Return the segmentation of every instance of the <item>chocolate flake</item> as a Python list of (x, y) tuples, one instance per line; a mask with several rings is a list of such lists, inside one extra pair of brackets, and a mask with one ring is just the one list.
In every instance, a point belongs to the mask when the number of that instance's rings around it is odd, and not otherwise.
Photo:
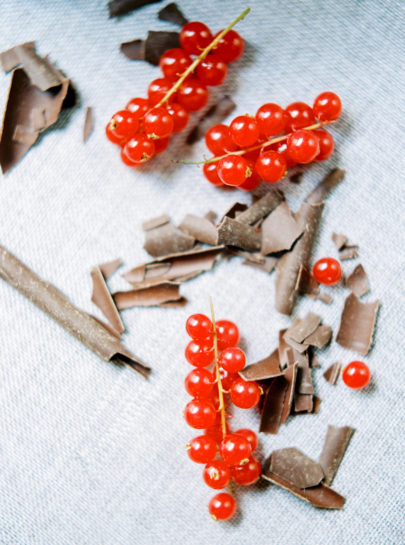
[(347, 240), (347, 236), (343, 234), (333, 233), (332, 234), (332, 239), (338, 251), (342, 249), (345, 245)]
[(317, 298), (319, 294), (319, 283), (315, 279), (311, 272), (305, 267), (301, 264), (298, 274), (296, 283), (295, 290), (304, 295), (311, 296), (309, 297)]
[(336, 340), (336, 342), (342, 346), (353, 350), (363, 355), (367, 355), (372, 343), (373, 333), (379, 304), (378, 300), (371, 303), (362, 303), (354, 294), (350, 294), (345, 301), (344, 307), (341, 318), (340, 328)]
[(287, 329), (286, 334), (286, 338), (288, 337), (294, 340), (299, 343), (303, 342), (308, 337), (317, 329), (321, 321), (321, 317), (320, 316), (310, 312), (302, 319), (296, 318), (291, 326)]
[[(170, 223), (161, 224), (153, 228), (150, 228), (146, 231), (146, 240), (144, 246), (145, 250), (151, 255), (156, 257), (173, 253), (177, 253), (189, 250), (194, 246), (195, 239), (180, 230)], [(150, 222), (147, 222), (148, 226), (150, 227)]]
[(108, 288), (104, 277), (99, 267), (94, 267), (91, 271), (91, 276), (93, 284), (93, 288), (91, 300), (103, 313), (114, 329), (120, 333), (124, 332), (125, 328), (123, 324), (116, 306)]
[(328, 382), (333, 385), (335, 385), (339, 377), (341, 368), (341, 364), (340, 362), (336, 362), (329, 367), (328, 368), (323, 374), (323, 376), (327, 382)]
[(271, 190), (255, 202), (238, 216), (238, 222), (245, 223), (251, 225), (255, 224), (259, 220), (265, 217), (283, 202), (284, 196), (280, 191), (276, 190)]
[(332, 484), (332, 482), (336, 474), (355, 429), (348, 426), (338, 427), (329, 425), (322, 452), (319, 459), (319, 462), (323, 469), (325, 476), (324, 482), (328, 485)]
[(181, 296), (179, 292), (179, 285), (180, 284), (166, 281), (146, 288), (117, 292), (113, 294), (113, 297), (118, 309), (122, 310), (136, 306), (160, 306), (161, 304), (180, 300)]
[(291, 482), (295, 487), (302, 489), (313, 487), (318, 485), (324, 478), (324, 473), (320, 464), (312, 460), (296, 448), (283, 448), (273, 452), (270, 459), (269, 470), (276, 475)]
[(316, 298), (325, 303), (326, 304), (330, 304), (333, 302), (333, 298), (332, 295), (327, 292), (320, 291), (320, 292)]
[(100, 270), (102, 274), (105, 279), (106, 280), (112, 276), (116, 271), (123, 263), (122, 259), (121, 258), (117, 258), (117, 259), (111, 261), (103, 264), (97, 265)]
[(142, 227), (144, 231), (148, 231), (156, 228), (166, 224), (170, 222), (170, 218), (165, 214), (162, 215), (155, 218), (153, 218), (142, 223)]
[(298, 225), (291, 212), (287, 203), (284, 200), (264, 221), (262, 225), (262, 242), (261, 253), (265, 255), (290, 249), (294, 243), (303, 233), (303, 227)]
[(227, 217), (233, 219), (235, 219), (237, 215), (238, 216), (240, 217), (242, 213), (243, 212), (248, 209), (247, 205), (243, 203), (235, 202), (225, 213), (221, 219), (219, 223), (220, 223)]
[(120, 44), (120, 51), (128, 58), (132, 60), (145, 60), (145, 41), (141, 39), (136, 39), (129, 42), (125, 42)]
[(178, 25), (182, 27), (189, 22), (186, 19), (176, 3), (172, 2), (163, 8), (158, 12), (158, 18), (161, 20), (170, 22)]
[(348, 289), (358, 297), (360, 297), (369, 291), (370, 287), (367, 275), (362, 265), (360, 263), (346, 279), (345, 284)]
[(188, 213), (179, 226), (182, 231), (191, 236), (196, 240), (205, 243), (213, 245), (217, 245), (218, 234), (216, 229), (212, 222), (208, 219), (199, 217)]
[(285, 373), (280, 369), (278, 351), (274, 350), (269, 356), (252, 364), (248, 365), (239, 373), (241, 377), (248, 381), (253, 380), (262, 380), (279, 376)]
[(93, 111), (91, 107), (87, 107), (86, 109), (85, 120), (83, 130), (83, 139), (84, 143), (87, 140), (91, 133), (93, 129)]
[(261, 245), (261, 234), (253, 227), (247, 224), (241, 223), (236, 219), (225, 217), (218, 226), (218, 244), (234, 246), (250, 251), (256, 251), (260, 249)]
[(149, 31), (145, 43), (145, 49), (144, 60), (155, 66), (159, 64), (160, 57), (169, 49), (176, 48), (180, 48), (179, 34), (178, 32), (158, 31)]
[(287, 419), (291, 412), (293, 399), (294, 399), (294, 393), (296, 382), (298, 365), (297, 363), (293, 363), (287, 367), (284, 373), (284, 377), (288, 385), (286, 389), (281, 417), (281, 423), (285, 423)]
[(322, 324), (309, 336), (305, 338), (305, 343), (311, 346), (316, 347), (320, 349), (324, 347), (330, 340), (332, 335), (332, 328), (328, 325)]
[(268, 274), (270, 274), (274, 269), (277, 263), (278, 259), (278, 258), (270, 256), (266, 256), (263, 261), (262, 263), (249, 259), (245, 259), (243, 262), (244, 265), (248, 265), (258, 269), (262, 270)]
[(190, 146), (205, 136), (206, 132), (213, 126), (222, 123), (226, 117), (228, 117), (236, 107), (236, 105), (230, 96), (226, 95), (221, 98), (213, 105), (209, 109), (203, 116), (195, 127), (191, 130), (186, 139), (186, 143)]
[(280, 425), (289, 384), (283, 375), (274, 377), (271, 381), (268, 389), (265, 394), (262, 411), (259, 430), (260, 432), (276, 434)]
[(359, 257), (358, 256), (358, 246), (356, 245), (349, 245), (351, 246), (346, 246), (341, 250), (339, 252), (339, 257), (342, 261), (351, 259)]
[(109, 13), (109, 17), (116, 17), (127, 14), (144, 6), (158, 2), (162, 0), (112, 0), (108, 3)]

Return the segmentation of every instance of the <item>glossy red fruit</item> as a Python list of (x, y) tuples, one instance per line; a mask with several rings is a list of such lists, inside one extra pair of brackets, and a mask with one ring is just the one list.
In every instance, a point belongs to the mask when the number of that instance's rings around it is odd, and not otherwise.
[(284, 176), (287, 167), (286, 162), (283, 156), (277, 152), (272, 150), (262, 152), (256, 161), (255, 167), (258, 174), (260, 178), (264, 181), (268, 183), (274, 183), (280, 180)]
[(215, 440), (207, 435), (202, 435), (192, 439), (186, 446), (187, 451), (189, 456), (191, 460), (197, 463), (201, 463), (205, 464), (211, 461), (215, 458), (217, 451), (217, 445)]
[(207, 463), (203, 471), (203, 477), (206, 484), (212, 488), (217, 489), (221, 489), (226, 487), (230, 481), (231, 475), (230, 469), (224, 461), (220, 460), (214, 460), (214, 461)]
[(252, 452), (251, 446), (248, 440), (244, 437), (240, 435), (234, 434), (228, 434), (222, 441), (220, 445), (220, 453), (222, 458), (229, 466), (233, 466), (242, 465), (247, 462)]
[(313, 109), (315, 116), (321, 121), (335, 121), (340, 117), (342, 106), (339, 96), (332, 92), (324, 92), (317, 96), (314, 102)]
[(201, 22), (190, 22), (184, 25), (180, 33), (180, 44), (183, 49), (190, 54), (198, 55), (209, 45), (213, 38), (209, 28)]
[(261, 474), (261, 466), (257, 459), (251, 456), (246, 464), (237, 466), (231, 468), (231, 475), (234, 481), (239, 484), (245, 486), (250, 485), (257, 481)]
[(349, 387), (353, 389), (361, 389), (365, 387), (369, 384), (371, 377), (370, 370), (366, 364), (360, 361), (353, 361), (347, 365), (344, 369), (342, 374), (342, 378), (345, 384)]
[[(172, 88), (173, 84), (171, 81), (165, 78), (157, 78), (150, 83), (148, 89), (148, 101), (150, 106), (154, 106), (160, 102), (171, 88)], [(174, 102), (176, 94), (175, 92), (169, 99), (168, 103)]]
[(220, 493), (215, 496), (210, 500), (208, 508), (211, 516), (214, 520), (227, 520), (231, 518), (234, 514), (236, 510), (236, 502), (234, 498), (231, 494), (224, 492), (225, 493)]
[(293, 131), (307, 127), (314, 124), (316, 122), (315, 118), (314, 113), (311, 107), (306, 104), (302, 102), (295, 102), (286, 107), (286, 111), (289, 115), (289, 123), (287, 127), (288, 131)]
[(114, 125), (113, 125), (109, 122), (106, 127), (105, 131), (107, 137), (109, 141), (115, 144), (122, 146), (127, 140), (126, 138), (119, 135), (115, 132)]
[(155, 107), (148, 111), (144, 119), (144, 130), (146, 135), (150, 138), (154, 139), (163, 138), (167, 138), (172, 133), (174, 124), (172, 116), (168, 112), (166, 108), (162, 107)]
[(243, 428), (238, 430), (234, 432), (236, 435), (240, 435), (246, 438), (250, 444), (251, 446), (252, 452), (253, 452), (257, 449), (258, 445), (258, 438), (255, 432), (250, 429)]
[(228, 320), (220, 320), (216, 322), (216, 328), (218, 340), (218, 349), (221, 351), (227, 348), (236, 346), (239, 342), (240, 336), (238, 327), (232, 322)]
[[(214, 50), (216, 54), (220, 57), (227, 63), (235, 61), (243, 54), (244, 48), (244, 41), (240, 35), (235, 31), (231, 29), (219, 42)], [(219, 35), (221, 31), (216, 34), (215, 37)]]
[(255, 406), (259, 403), (261, 392), (260, 388), (256, 381), (246, 381), (240, 377), (239, 379), (235, 380), (231, 387), (230, 392), (230, 396), (232, 401), (237, 407), (245, 409), (253, 408)]
[(109, 133), (114, 134), (118, 138), (127, 140), (136, 134), (139, 124), (138, 120), (132, 113), (127, 110), (121, 110), (113, 115), (109, 123), (109, 130), (106, 135), (109, 137)]
[(131, 99), (126, 106), (126, 109), (130, 111), (133, 116), (139, 119), (144, 117), (145, 113), (149, 110), (150, 106), (147, 99), (143, 98), (137, 97), (132, 99)]
[(183, 49), (179, 48), (175, 48), (165, 51), (162, 55), (159, 61), (159, 65), (162, 71), (165, 78), (169, 80), (174, 81), (178, 80), (184, 72), (192, 63), (192, 59)]
[(223, 124), (217, 124), (212, 127), (206, 132), (205, 137), (205, 141), (208, 148), (215, 156), (219, 156), (224, 154), (228, 152), (236, 151), (237, 147), (233, 141), (231, 136), (229, 127)]
[(257, 141), (259, 137), (259, 129), (257, 124), (255, 118), (247, 115), (243, 115), (235, 118), (232, 122), (230, 126), (230, 130), (231, 136), (235, 144), (243, 148), (249, 147), (254, 145)]
[(322, 161), (328, 159), (332, 154), (334, 150), (334, 142), (333, 138), (330, 133), (322, 129), (318, 129), (313, 131), (314, 135), (315, 133), (319, 140), (319, 154), (315, 157), (315, 161)]
[(219, 56), (214, 53), (207, 56), (199, 65), (196, 70), (196, 74), (199, 80), (204, 84), (208, 86), (216, 86), (221, 85), (224, 81), (226, 77), (227, 73), (227, 66), (225, 62)]
[(177, 102), (181, 105), (188, 111), (193, 112), (199, 110), (205, 106), (208, 100), (209, 96), (209, 92), (206, 86), (197, 79), (195, 78), (189, 78), (183, 83), (177, 93)]
[(335, 259), (330, 257), (326, 257), (319, 260), (314, 264), (313, 269), (313, 275), (316, 281), (322, 284), (329, 285), (333, 285), (339, 282), (342, 276), (342, 270), (339, 262)]
[(151, 140), (144, 134), (137, 134), (132, 138), (125, 144), (124, 149), (127, 155), (130, 159), (136, 163), (141, 164), (148, 161), (154, 156), (155, 152), (155, 146), (152, 140)]
[[(205, 430), (205, 434), (215, 440), (216, 444), (220, 444), (223, 438), (222, 427), (220, 423), (218, 423)], [(229, 433), (230, 429), (229, 430), (229, 426), (226, 422), (226, 433)]]
[(186, 330), (188, 334), (192, 339), (199, 340), (206, 339), (213, 331), (213, 326), (211, 320), (205, 315), (198, 313), (199, 314), (194, 314), (189, 317), (186, 322)]
[(232, 155), (232, 154), (219, 160), (217, 170), (220, 179), (225, 185), (236, 186), (240, 186), (253, 174), (248, 161), (243, 157), (239, 155)]
[(211, 364), (214, 358), (214, 353), (212, 339), (211, 337), (207, 339), (197, 340), (193, 340), (189, 342), (185, 350), (185, 356), (188, 362), (192, 365), (199, 367), (206, 367)]
[(246, 357), (244, 352), (240, 348), (236, 347), (229, 347), (222, 351), (219, 357), (218, 364), (225, 370), (230, 373), (237, 373), (243, 369), (246, 363)]
[(188, 111), (179, 104), (175, 103), (171, 103), (173, 104), (168, 104), (166, 108), (168, 113), (172, 117), (173, 121), (173, 133), (178, 133), (185, 129), (188, 123), (189, 119), (189, 115)]
[(213, 389), (214, 383), (213, 378), (211, 372), (203, 368), (195, 368), (186, 376), (185, 381), (185, 388), (188, 394), (194, 397), (202, 397), (207, 398), (211, 396)]
[(120, 155), (122, 162), (126, 165), (132, 167), (136, 167), (141, 166), (139, 165), (143, 163), (135, 162), (128, 156), (126, 151), (125, 146), (121, 148)]
[(187, 423), (190, 427), (197, 429), (205, 429), (210, 427), (215, 423), (216, 415), (216, 411), (214, 405), (209, 401), (205, 399), (201, 398), (197, 398), (190, 401), (186, 406), (184, 412), (184, 416)]
[(170, 142), (170, 137), (165, 137), (167, 138), (160, 138), (156, 140), (154, 140), (155, 148), (155, 155), (157, 155), (161, 153), (166, 150)]
[(260, 184), (261, 180), (261, 179), (256, 170), (254, 167), (253, 163), (251, 168), (252, 172), (251, 176), (242, 184), (237, 187), (245, 191), (250, 191), (254, 189)]
[(294, 167), (297, 163), (291, 159), (291, 158), (288, 153), (287, 146), (287, 141), (285, 140), (283, 141), (282, 141), (272, 145), (264, 149), (271, 149), (282, 155), (286, 163), (286, 168), (288, 169)]
[[(231, 373), (227, 371), (221, 367), (219, 367), (220, 376), (221, 380), (222, 388), (226, 391), (228, 391), (233, 383), (239, 376), (237, 373)], [(214, 368), (213, 375), (213, 380), (216, 380), (216, 371)]]
[(203, 167), (203, 171), (204, 175), (208, 181), (212, 184), (216, 186), (222, 186), (223, 184), (221, 180), (218, 175), (217, 168), (217, 162), (214, 162), (210, 163), (205, 163)]
[(319, 143), (319, 139), (314, 131), (298, 130), (289, 135), (287, 142), (287, 151), (292, 160), (296, 161), (297, 163), (306, 164), (314, 160), (320, 151)]
[(287, 117), (284, 110), (277, 104), (271, 103), (266, 103), (257, 110), (256, 116), (256, 120), (260, 133), (264, 135), (268, 138), (275, 136), (283, 132), (286, 126)]

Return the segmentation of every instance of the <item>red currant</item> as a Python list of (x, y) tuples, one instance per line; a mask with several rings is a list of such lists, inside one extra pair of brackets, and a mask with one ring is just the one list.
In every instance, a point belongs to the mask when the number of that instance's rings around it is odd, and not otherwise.
[(155, 146), (152, 140), (151, 140), (144, 134), (137, 134), (127, 142), (124, 148), (127, 155), (130, 159), (136, 163), (140, 164), (145, 162), (149, 160), (154, 156), (155, 152)]
[(236, 435), (240, 435), (246, 438), (250, 444), (251, 446), (252, 452), (253, 452), (257, 449), (258, 445), (258, 438), (256, 434), (250, 429), (241, 429), (234, 432)]
[(199, 340), (206, 339), (213, 331), (213, 326), (211, 320), (206, 316), (202, 314), (193, 314), (187, 319), (186, 324), (186, 330), (188, 334), (192, 339)]
[(140, 166), (141, 163), (132, 161), (127, 153), (125, 146), (121, 148), (120, 154), (122, 162), (126, 165), (132, 167), (136, 167)]
[(180, 88), (177, 93), (177, 99), (178, 103), (184, 107), (187, 111), (191, 111), (193, 112), (199, 110), (205, 106), (208, 100), (209, 94), (207, 87), (196, 78), (190, 78), (185, 81)]
[(166, 137), (168, 138), (160, 138), (156, 140), (154, 140), (155, 148), (155, 155), (157, 155), (161, 153), (166, 150), (170, 142), (170, 137)]
[(186, 406), (184, 412), (184, 416), (187, 423), (190, 427), (197, 429), (204, 429), (208, 428), (214, 424), (216, 419), (216, 411), (214, 405), (209, 401), (205, 399), (198, 398), (190, 401)]
[(340, 117), (342, 106), (339, 96), (332, 92), (323, 92), (315, 99), (313, 107), (314, 112), (316, 117), (321, 121), (335, 121)]
[(240, 348), (234, 347), (229, 347), (222, 351), (220, 355), (218, 363), (225, 370), (231, 373), (237, 373), (243, 369), (246, 363), (246, 357), (244, 352)]
[(173, 119), (166, 109), (167, 108), (161, 107), (157, 107), (152, 109), (145, 115), (144, 124), (144, 130), (148, 137), (153, 139), (164, 138), (168, 137), (172, 133), (173, 127)]
[(221, 489), (226, 487), (230, 481), (231, 475), (230, 469), (224, 461), (220, 460), (214, 460), (214, 461), (207, 463), (203, 471), (203, 477), (206, 484), (212, 488), (217, 489)]
[(237, 346), (240, 336), (238, 327), (232, 322), (228, 320), (220, 320), (216, 322), (216, 328), (218, 340), (218, 347), (220, 351), (221, 351), (229, 347)]
[(189, 342), (186, 348), (185, 352), (185, 356), (188, 362), (192, 365), (199, 367), (205, 367), (209, 366), (213, 362), (214, 354), (212, 342), (212, 337), (207, 340), (193, 340)]
[(245, 191), (250, 191), (254, 189), (259, 185), (261, 180), (254, 166), (253, 162), (250, 168), (252, 170), (252, 174), (250, 176), (244, 183), (239, 186), (237, 187)]
[(231, 474), (234, 481), (239, 484), (244, 486), (252, 484), (258, 480), (261, 474), (261, 466), (257, 459), (252, 456), (246, 464), (237, 466), (231, 468)]
[(217, 162), (213, 162), (211, 163), (205, 163), (203, 167), (203, 171), (204, 175), (209, 182), (215, 186), (221, 186), (223, 185), (221, 180), (218, 175), (217, 168)]
[(121, 146), (125, 143), (126, 139), (121, 136), (117, 135), (114, 128), (111, 126), (111, 122), (110, 121), (107, 125), (105, 130), (107, 138), (113, 143)]
[[(236, 60), (243, 54), (244, 48), (244, 41), (241, 37), (237, 32), (233, 30), (229, 30), (221, 39), (217, 45), (214, 50), (216, 54), (220, 57), (227, 63), (232, 62)], [(222, 30), (215, 35), (218, 36)]]
[(211, 516), (214, 520), (227, 520), (233, 516), (236, 510), (236, 502), (234, 498), (231, 494), (224, 492), (216, 495), (210, 500), (208, 508)]
[[(223, 438), (222, 426), (220, 417), (220, 413), (217, 413), (217, 419), (215, 424), (205, 430), (205, 435), (206, 435), (214, 439), (217, 444), (220, 444)], [(230, 432), (229, 426), (227, 422), (226, 425), (226, 429), (225, 430), (226, 434)]]
[(194, 397), (209, 397), (211, 394), (213, 389), (214, 383), (212, 379), (213, 378), (211, 372), (203, 368), (195, 368), (186, 376), (185, 381), (185, 388), (188, 394)]
[(214, 53), (209, 55), (198, 65), (196, 72), (197, 76), (202, 83), (208, 86), (217, 86), (222, 84), (226, 77), (227, 71), (227, 66), (225, 62), (217, 55)]
[(197, 463), (203, 463), (205, 464), (212, 461), (215, 457), (217, 452), (217, 445), (215, 440), (207, 435), (203, 435), (194, 438), (186, 445), (186, 449), (191, 460)]
[(192, 63), (192, 59), (190, 57), (183, 49), (179, 48), (175, 48), (165, 51), (161, 56), (159, 61), (159, 65), (163, 73), (164, 77), (172, 81), (176, 81), (183, 73)]
[(319, 146), (320, 150), (318, 154), (315, 158), (316, 161), (322, 161), (328, 159), (332, 154), (334, 150), (334, 142), (333, 138), (330, 133), (325, 130), (321, 129), (317, 129), (312, 132), (319, 138)]
[(371, 374), (369, 369), (367, 365), (360, 361), (353, 361), (347, 365), (344, 369), (342, 374), (342, 378), (344, 382), (349, 388), (356, 389), (361, 389), (368, 385), (371, 378)]
[(295, 102), (286, 107), (286, 111), (289, 115), (289, 130), (295, 130), (304, 128), (309, 126), (315, 123), (315, 117), (311, 107), (306, 104), (302, 102)]
[(189, 119), (189, 114), (187, 110), (177, 103), (167, 104), (167, 111), (173, 120), (173, 133), (178, 133), (185, 129), (188, 123)]
[(235, 151), (237, 147), (233, 141), (231, 136), (229, 127), (223, 124), (217, 124), (212, 127), (206, 132), (205, 137), (205, 141), (208, 148), (214, 155), (219, 156), (229, 152)]
[[(233, 383), (239, 376), (237, 373), (233, 373), (229, 372), (220, 366), (219, 369), (221, 381), (222, 386), (225, 391), (229, 390)], [(215, 381), (216, 379), (216, 372), (214, 369), (213, 378)]]
[(226, 185), (235, 186), (239, 186), (245, 182), (250, 177), (252, 173), (249, 163), (244, 157), (237, 155), (232, 155), (232, 154), (219, 160), (217, 169), (220, 180)]
[(109, 123), (109, 130), (107, 131), (107, 135), (109, 138), (109, 133), (113, 134), (119, 139), (123, 140), (127, 140), (135, 135), (138, 129), (139, 123), (138, 119), (127, 110), (121, 110), (113, 115)]
[[(165, 78), (159, 78), (154, 80), (149, 84), (148, 91), (148, 97), (149, 105), (153, 106), (159, 103), (164, 97), (167, 93), (172, 87), (172, 82)], [(174, 93), (168, 100), (168, 102), (174, 102), (176, 93)]]
[(149, 108), (150, 107), (147, 99), (138, 97), (130, 100), (125, 108), (131, 112), (133, 116), (139, 119), (144, 117)]
[(270, 146), (270, 150), (271, 149), (277, 152), (281, 155), (282, 155), (286, 163), (287, 170), (288, 169), (294, 167), (297, 163), (291, 159), (289, 155), (288, 156), (287, 143), (285, 140), (274, 144)]
[(260, 399), (261, 394), (261, 390), (259, 386), (256, 381), (246, 381), (241, 378), (237, 378), (234, 382), (231, 387), (230, 392), (230, 396), (232, 401), (236, 406), (240, 408), (247, 409), (251, 408), (257, 405)]
[(272, 136), (275, 136), (283, 132), (286, 126), (287, 117), (284, 110), (279, 105), (272, 103), (267, 103), (259, 108), (256, 114), (256, 120), (260, 133), (264, 135), (268, 138)]
[(230, 130), (231, 136), (236, 145), (244, 148), (245, 147), (253, 146), (257, 141), (259, 137), (259, 129), (256, 122), (254, 118), (248, 115), (236, 117), (232, 122), (230, 126)]
[(275, 151), (271, 150), (269, 151), (265, 151), (260, 154), (256, 162), (255, 167), (257, 171), (260, 178), (269, 183), (274, 183), (280, 180), (284, 175), (286, 171), (286, 162), (283, 156), (279, 153)]
[(342, 276), (342, 270), (339, 262), (333, 258), (327, 257), (319, 260), (314, 264), (313, 269), (313, 275), (316, 281), (322, 284), (329, 285), (333, 285), (339, 282)]
[(198, 55), (209, 45), (213, 38), (209, 28), (204, 24), (200, 22), (190, 22), (184, 25), (180, 33), (180, 43), (183, 49), (189, 53), (194, 55)]
[(304, 164), (308, 163), (315, 159), (319, 152), (320, 148), (319, 143), (319, 139), (313, 131), (301, 130), (297, 130), (289, 135), (287, 142), (287, 151), (292, 160)]
[(234, 434), (230, 434), (225, 437), (222, 441), (220, 445), (220, 453), (222, 458), (228, 465), (233, 466), (241, 465), (247, 461), (252, 453), (252, 449), (250, 444), (247, 439), (240, 435)]

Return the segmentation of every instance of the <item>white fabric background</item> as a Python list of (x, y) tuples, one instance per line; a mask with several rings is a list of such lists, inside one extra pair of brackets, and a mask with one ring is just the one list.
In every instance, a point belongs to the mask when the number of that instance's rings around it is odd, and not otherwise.
[[(347, 170), (347, 177), (327, 201), (315, 257), (336, 254), (330, 238), (332, 231), (342, 232), (360, 246), (360, 259), (369, 274), (372, 290), (365, 300), (381, 299), (375, 346), (365, 359), (373, 373), (373, 385), (361, 393), (325, 383), (321, 370), (314, 370), (316, 391), (323, 399), (320, 414), (291, 418), (278, 435), (260, 437), (262, 458), (276, 448), (295, 446), (317, 459), (329, 424), (354, 426), (357, 430), (333, 486), (348, 499), (342, 512), (319, 511), (282, 490), (262, 484), (236, 492), (240, 515), (229, 523), (212, 523), (205, 507), (213, 492), (202, 483), (201, 467), (191, 464), (182, 447), (193, 435), (180, 416), (187, 399), (182, 380), (190, 368), (183, 358), (185, 318), (192, 312), (208, 312), (208, 295), (213, 297), (218, 316), (235, 320), (240, 327), (249, 362), (265, 356), (277, 344), (277, 332), (290, 321), (274, 311), (274, 278), (242, 265), (236, 257), (182, 287), (191, 304), (181, 310), (133, 309), (122, 314), (128, 331), (124, 343), (152, 366), (153, 372), (147, 382), (128, 369), (119, 369), (98, 359), (4, 282), (0, 282), (0, 537), (1, 545), (122, 545), (271, 543), (300, 544), (398, 544), (404, 541), (403, 509), (403, 327), (404, 211), (402, 130), (403, 8), (400, 1), (274, 1), (251, 1), (252, 12), (237, 28), (248, 42), (244, 59), (232, 66), (225, 88), (232, 93), (240, 113), (253, 112), (264, 102), (312, 101), (319, 92), (332, 89), (342, 97), (345, 112), (333, 131), (338, 149), (329, 163), (310, 167), (300, 186), (281, 184), (293, 209), (329, 168), (337, 164)], [(4, 0), (0, 3), (0, 50), (34, 38), (40, 53), (49, 55), (74, 81), (84, 106), (94, 106), (95, 130), (86, 144), (82, 144), (83, 106), (46, 134), (9, 175), (0, 177), (0, 241), (44, 278), (56, 283), (76, 304), (93, 313), (89, 270), (92, 265), (121, 256), (129, 267), (147, 260), (140, 223), (165, 211), (179, 222), (185, 213), (224, 212), (233, 200), (251, 201), (247, 194), (218, 191), (203, 180), (200, 169), (173, 164), (172, 158), (199, 159), (205, 151), (203, 142), (187, 150), (180, 135), (166, 154), (136, 172), (121, 164), (116, 148), (105, 140), (104, 127), (108, 117), (134, 96), (144, 96), (148, 82), (158, 76), (158, 68), (131, 62), (119, 53), (118, 43), (144, 35), (148, 29), (175, 29), (172, 25), (157, 20), (158, 3), (118, 20), (108, 20), (106, 1)], [(179, 1), (188, 18), (204, 21), (217, 32), (245, 8), (244, 1)], [(301, 300), (295, 314), (315, 309), (336, 332), (346, 290), (335, 288), (333, 306)], [(318, 354), (324, 368), (338, 359), (345, 364), (359, 356), (334, 344)], [(236, 413), (234, 426), (247, 425), (257, 429), (258, 415)], [(0, 103), (4, 105), (11, 76), (0, 73)], [(116, 274), (112, 287), (124, 287), (124, 281)], [(344, 271), (350, 271), (358, 261), (344, 263)]]

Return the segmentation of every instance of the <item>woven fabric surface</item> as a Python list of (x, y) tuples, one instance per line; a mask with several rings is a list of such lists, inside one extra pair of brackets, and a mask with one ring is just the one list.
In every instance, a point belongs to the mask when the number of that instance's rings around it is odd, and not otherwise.
[[(333, 342), (317, 354), (323, 368), (313, 372), (317, 394), (323, 399), (320, 414), (292, 417), (276, 436), (260, 436), (260, 459), (276, 448), (296, 446), (315, 460), (319, 456), (328, 424), (353, 426), (357, 429), (332, 487), (348, 499), (342, 512), (318, 510), (280, 489), (263, 483), (236, 491), (239, 513), (230, 523), (212, 523), (206, 506), (213, 492), (203, 484), (200, 467), (189, 462), (183, 446), (193, 435), (180, 416), (187, 399), (182, 380), (191, 367), (184, 361), (185, 319), (192, 312), (209, 312), (208, 296), (212, 295), (218, 316), (238, 322), (249, 362), (260, 360), (277, 345), (278, 330), (291, 322), (274, 310), (274, 277), (242, 265), (239, 257), (225, 262), (181, 287), (190, 304), (182, 309), (129, 309), (122, 314), (127, 330), (123, 342), (154, 368), (149, 380), (100, 360), (3, 281), (0, 285), (0, 544), (5, 545), (144, 545), (244, 543), (397, 545), (404, 542), (403, 333), (404, 208), (403, 173), (403, 49), (404, 4), (398, 1), (251, 1), (251, 14), (236, 27), (248, 43), (243, 58), (230, 67), (227, 83), (213, 94), (231, 93), (237, 105), (236, 113), (254, 112), (264, 102), (312, 101), (323, 90), (333, 90), (341, 96), (345, 112), (332, 130), (337, 150), (328, 163), (309, 166), (300, 184), (280, 183), (293, 210), (331, 167), (340, 165), (348, 174), (327, 200), (314, 258), (337, 254), (330, 237), (333, 231), (347, 234), (350, 242), (359, 244), (359, 259), (343, 263), (346, 274), (360, 261), (369, 275), (371, 291), (363, 300), (381, 300), (373, 349), (365, 359)], [(173, 25), (157, 20), (158, 3), (116, 20), (108, 19), (107, 1), (3, 0), (0, 4), (0, 50), (30, 40), (73, 80), (80, 96), (80, 106), (62, 118), (8, 175), (0, 177), (0, 242), (42, 277), (59, 286), (77, 306), (102, 317), (91, 301), (91, 266), (121, 256), (128, 267), (147, 261), (141, 222), (166, 212), (178, 223), (186, 213), (224, 212), (234, 200), (250, 203), (250, 195), (219, 191), (205, 181), (199, 168), (173, 163), (174, 158), (197, 160), (206, 152), (203, 141), (188, 149), (182, 135), (177, 136), (167, 152), (138, 171), (123, 166), (116, 148), (105, 139), (104, 127), (110, 115), (136, 96), (144, 96), (148, 82), (160, 76), (158, 68), (128, 60), (119, 51), (119, 43), (144, 36), (148, 29), (177, 30)], [(205, 21), (215, 32), (225, 26), (246, 7), (240, 0), (178, 2), (188, 19)], [(321, 377), (324, 369), (335, 361), (347, 362), (363, 358), (373, 371), (373, 383), (363, 392), (350, 391), (341, 381), (334, 388)], [(333, 288), (333, 305), (301, 299), (293, 316), (314, 310), (337, 332), (346, 289)], [(231, 425), (258, 427), (258, 415), (253, 411), (237, 411)], [(82, 133), (86, 105), (94, 108), (95, 129), (84, 145)], [(0, 103), (5, 104), (11, 75), (0, 74)], [(111, 281), (114, 290), (126, 287), (118, 273)]]

